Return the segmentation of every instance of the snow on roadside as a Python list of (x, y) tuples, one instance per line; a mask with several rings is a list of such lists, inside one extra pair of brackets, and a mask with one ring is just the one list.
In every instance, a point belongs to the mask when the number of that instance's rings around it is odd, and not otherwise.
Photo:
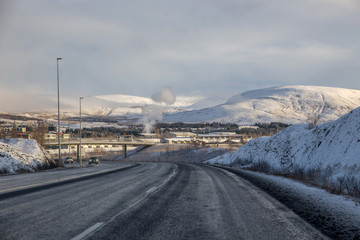
[(232, 157), (233, 153), (229, 152), (226, 153), (222, 155), (220, 155), (216, 157), (206, 161), (206, 163), (211, 164), (229, 165), (231, 164)]
[(278, 133), (271, 137), (264, 137), (253, 140), (238, 149), (231, 157), (222, 159), (220, 158), (210, 160), (209, 163), (215, 163), (250, 167), (259, 171), (275, 174), (284, 174), (328, 188), (334, 191), (351, 194), (360, 198), (360, 108), (357, 108), (335, 121), (326, 123), (318, 126), (312, 129), (308, 129), (306, 125), (294, 125)]
[(21, 139), (0, 139), (0, 173), (15, 173), (21, 171), (27, 171), (32, 172), (40, 168), (47, 167), (54, 163), (50, 156), (39, 146), (35, 140)]
[(255, 185), (261, 188), (280, 201), (311, 224), (333, 239), (360, 239), (360, 204), (359, 199), (350, 198), (344, 196), (331, 194), (324, 190), (310, 186), (304, 184), (284, 177), (269, 175), (263, 173), (244, 170), (231, 170), (231, 171), (250, 181)]

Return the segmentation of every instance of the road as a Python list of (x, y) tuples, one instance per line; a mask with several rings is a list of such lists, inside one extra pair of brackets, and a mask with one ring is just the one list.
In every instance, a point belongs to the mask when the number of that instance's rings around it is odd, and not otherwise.
[(120, 165), (116, 163), (108, 162), (102, 164), (89, 166), (88, 161), (84, 160), (83, 162), (84, 168), (79, 168), (77, 163), (70, 164), (66, 164), (67, 168), (53, 169), (52, 170), (33, 173), (28, 174), (6, 175), (0, 176), (0, 195), (5, 193), (23, 190), (46, 184), (54, 183), (64, 181), (95, 174), (99, 174), (113, 170), (119, 169), (127, 167), (134, 165), (129, 163), (123, 163)]
[[(293, 239), (327, 239), (322, 234), (276, 200), (247, 181), (225, 170), (209, 166), (188, 164), (158, 163), (119, 163), (115, 164), (104, 164), (90, 168), (84, 168), (62, 171), (55, 171), (56, 178), (49, 172), (0, 177), (0, 186), (4, 188), (4, 182), (10, 182), (11, 186), (0, 194), (0, 239)], [(98, 175), (91, 177), (84, 177), (78, 181), (68, 180), (76, 174), (89, 174), (93, 171)], [(37, 185), (32, 187), (25, 179), (32, 179)], [(104, 174), (104, 169), (116, 169), (116, 171)], [(61, 183), (50, 185), (59, 178), (64, 179)], [(42, 180), (47, 187), (39, 187)], [(19, 193), (14, 195), (8, 194), (15, 191)]]

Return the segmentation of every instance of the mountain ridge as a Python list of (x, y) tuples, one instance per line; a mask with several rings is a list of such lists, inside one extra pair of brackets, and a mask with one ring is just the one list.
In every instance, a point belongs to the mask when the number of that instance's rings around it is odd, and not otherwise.
[(319, 114), (322, 122), (334, 120), (353, 109), (360, 106), (360, 90), (315, 86), (305, 86), (297, 85), (295, 86), (273, 87), (248, 91), (234, 95), (228, 99), (225, 103), (212, 107), (197, 110), (180, 112), (166, 115), (163, 120), (166, 122), (176, 122), (181, 121), (186, 122), (228, 122), (240, 124), (240, 125), (253, 124), (257, 122), (281, 122), (293, 124), (296, 123), (305, 123), (311, 115)]

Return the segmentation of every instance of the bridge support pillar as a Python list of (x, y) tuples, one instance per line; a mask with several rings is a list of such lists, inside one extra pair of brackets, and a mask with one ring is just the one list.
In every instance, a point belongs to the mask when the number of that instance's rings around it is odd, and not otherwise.
[(127, 145), (125, 145), (127, 144), (123, 145), (124, 153), (124, 157), (127, 158), (128, 154), (127, 149)]
[(79, 145), (75, 145), (77, 146), (77, 162), (81, 161), (80, 160), (79, 152), (81, 151), (79, 151), (80, 147)]

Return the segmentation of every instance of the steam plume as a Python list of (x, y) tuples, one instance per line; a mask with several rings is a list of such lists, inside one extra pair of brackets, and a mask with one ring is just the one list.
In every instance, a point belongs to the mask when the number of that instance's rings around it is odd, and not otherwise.
[[(142, 107), (142, 123), (144, 124), (144, 128), (143, 132), (147, 133), (151, 133), (154, 129), (154, 125), (157, 121), (161, 121), (163, 116), (163, 109), (158, 106), (154, 106), (146, 105)], [(161, 91), (153, 94), (151, 98), (154, 102), (161, 103), (165, 103), (166, 105), (170, 105), (176, 102), (176, 98), (172, 90), (172, 88), (168, 87), (163, 87)]]
[(159, 107), (146, 105), (142, 107), (142, 115), (143, 113), (142, 121), (144, 125), (144, 127), (143, 132), (147, 133), (151, 133), (154, 129), (154, 126), (157, 121), (161, 121), (162, 119), (163, 114), (161, 109)]
[(173, 89), (169, 87), (166, 87), (162, 88), (161, 92), (154, 93), (151, 98), (152, 98), (153, 101), (160, 103), (164, 103), (168, 105), (175, 103), (176, 99), (176, 98), (172, 90)]

